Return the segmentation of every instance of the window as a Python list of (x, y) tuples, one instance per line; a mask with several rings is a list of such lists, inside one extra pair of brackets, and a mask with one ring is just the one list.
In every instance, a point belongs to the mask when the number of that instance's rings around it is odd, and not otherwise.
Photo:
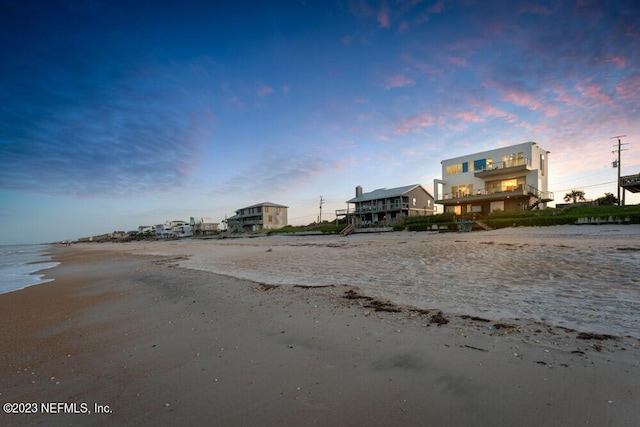
[(457, 174), (465, 172), (467, 172), (469, 166), (465, 163), (466, 164), (460, 163), (452, 165), (446, 166), (445, 171), (446, 175)]
[(267, 206), (264, 207), (264, 212), (269, 212), (269, 207)]
[(541, 175), (544, 176), (545, 174), (545, 159), (544, 154), (540, 154), (540, 167)]
[(271, 222), (269, 223), (273, 222), (273, 220), (272, 215), (269, 215), (268, 218), (268, 222)]
[(416, 206), (417, 202), (417, 199), (415, 198), (412, 199), (413, 206)]

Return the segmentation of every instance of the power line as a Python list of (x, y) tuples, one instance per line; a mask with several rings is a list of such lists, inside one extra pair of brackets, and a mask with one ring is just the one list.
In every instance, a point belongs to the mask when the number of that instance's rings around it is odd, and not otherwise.
[[(602, 183), (600, 184), (596, 184), (585, 186), (579, 186), (579, 188), (587, 188), (598, 187), (615, 183), (617, 181), (611, 181), (609, 182)], [(555, 192), (560, 193), (566, 191), (570, 191), (576, 189), (575, 187), (573, 188), (569, 188), (561, 190), (554, 190), (554, 194)]]
[(608, 169), (604, 169), (600, 171), (589, 175), (579, 177), (570, 179), (564, 181), (558, 182), (553, 183), (556, 185), (557, 185), (569, 182), (588, 178), (605, 173), (607, 173)]

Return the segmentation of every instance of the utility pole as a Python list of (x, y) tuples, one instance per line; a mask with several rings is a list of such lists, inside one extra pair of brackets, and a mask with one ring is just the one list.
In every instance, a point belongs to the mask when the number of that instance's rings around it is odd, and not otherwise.
[(320, 200), (319, 207), (320, 211), (319, 218), (319, 224), (323, 223), (322, 222), (322, 207), (324, 200), (322, 196), (320, 196)]
[[(618, 205), (620, 206), (625, 205), (621, 198), (621, 189), (620, 185), (621, 169), (621, 151), (626, 151), (621, 148), (622, 145), (629, 145), (621, 143), (621, 138), (627, 135), (620, 135), (609, 138), (612, 139), (617, 139), (618, 143), (617, 144), (617, 150), (612, 151), (612, 153), (617, 153), (618, 157), (617, 161), (614, 161), (614, 167), (617, 166), (617, 191)], [(624, 192), (623, 195), (624, 198)]]

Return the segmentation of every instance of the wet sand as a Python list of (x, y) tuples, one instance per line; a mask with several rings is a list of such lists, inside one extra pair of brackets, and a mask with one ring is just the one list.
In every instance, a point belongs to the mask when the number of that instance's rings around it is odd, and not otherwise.
[[(55, 247), (54, 260), (62, 263), (46, 273), (56, 281), (1, 295), (0, 402), (36, 402), (38, 414), (0, 414), (1, 425), (298, 425), (522, 425), (600, 425), (633, 426), (640, 424), (640, 367), (640, 344), (637, 339), (584, 333), (525, 320), (500, 321), (391, 303), (347, 284), (313, 288), (302, 286), (273, 286), (178, 266), (185, 257), (133, 256), (128, 251), (110, 250), (108, 246)], [(75, 403), (78, 413), (86, 408), (93, 413), (42, 414), (42, 404), (49, 402)], [(109, 413), (94, 414), (96, 403)]]

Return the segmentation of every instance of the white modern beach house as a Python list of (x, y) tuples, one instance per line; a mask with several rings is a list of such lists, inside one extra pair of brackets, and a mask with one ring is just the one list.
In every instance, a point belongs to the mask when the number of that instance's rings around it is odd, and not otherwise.
[(435, 203), (443, 205), (445, 212), (451, 212), (460, 215), (470, 212), (486, 214), (496, 211), (518, 211), (546, 208), (547, 202), (553, 201), (554, 197), (548, 190), (549, 160), (549, 152), (540, 147), (535, 141), (519, 144), (467, 155), (442, 161), (442, 179), (434, 179), (434, 193)]

